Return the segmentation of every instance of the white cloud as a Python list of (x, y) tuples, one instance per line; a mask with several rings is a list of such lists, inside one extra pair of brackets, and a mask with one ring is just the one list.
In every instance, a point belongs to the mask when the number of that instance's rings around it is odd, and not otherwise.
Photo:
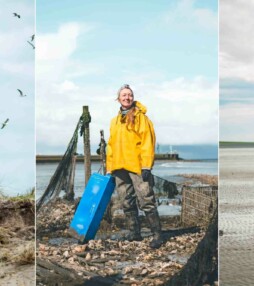
[(245, 2), (238, 0), (228, 1), (220, 1), (220, 51), (220, 78), (235, 78), (242, 79), (247, 81), (254, 82), (254, 38), (252, 37), (254, 20), (253, 16), (254, 8), (254, 1), (245, 1)]
[(39, 83), (43, 81), (48, 85), (51, 82), (56, 83), (62, 82), (64, 78), (66, 80), (93, 74), (99, 74), (105, 69), (101, 65), (84, 63), (71, 58), (78, 48), (78, 38), (82, 35), (90, 31), (93, 27), (87, 24), (81, 23), (75, 23), (66, 23), (61, 25), (56, 33), (44, 34), (39, 34), (37, 37), (36, 68), (36, 75)]
[(183, 26), (186, 30), (186, 27), (191, 28), (198, 28), (217, 32), (218, 26), (218, 18), (217, 13), (207, 9), (203, 8), (195, 8), (193, 4), (194, 4), (194, 0), (184, 0), (180, 1), (177, 1), (175, 6), (170, 9), (166, 14), (164, 18), (167, 24), (175, 24), (179, 27)]
[(58, 33), (52, 33), (48, 34), (38, 35), (37, 44), (37, 49), (36, 58), (38, 61), (43, 60), (52, 61), (61, 59), (62, 60), (67, 59), (76, 50), (77, 46), (77, 39), (81, 32), (89, 31), (90, 27), (85, 28), (78, 23), (72, 22), (74, 23), (68, 23), (61, 25), (57, 32)]
[(72, 82), (68, 80), (65, 80), (63, 83), (59, 84), (55, 84), (54, 87), (55, 92), (60, 93), (60, 94), (63, 93), (67, 92), (67, 93), (71, 92), (75, 92), (79, 90), (79, 87)]
[[(135, 99), (141, 101), (148, 109), (148, 115), (154, 123), (158, 142), (168, 144), (207, 143), (216, 143), (218, 135), (218, 88), (216, 83), (211, 84), (202, 78), (198, 77), (193, 80), (188, 80), (181, 78), (156, 84), (149, 84), (141, 83), (133, 86), (135, 94)], [(120, 105), (115, 100), (117, 89), (101, 87), (83, 87), (69, 82), (68, 85), (75, 88), (71, 93), (67, 90), (62, 90), (60, 94), (50, 88), (45, 92), (40, 88), (39, 94), (47, 94), (48, 97), (38, 96), (37, 105), (37, 142), (41, 144), (56, 146), (60, 144), (67, 145), (75, 128), (77, 122), (82, 112), (82, 105), (88, 105), (92, 118), (91, 127), (91, 144), (97, 144), (99, 141), (99, 130), (104, 129), (106, 139), (109, 135), (109, 126), (111, 118), (117, 114)], [(60, 87), (65, 85), (64, 81)], [(50, 106), (48, 103), (50, 97)]]

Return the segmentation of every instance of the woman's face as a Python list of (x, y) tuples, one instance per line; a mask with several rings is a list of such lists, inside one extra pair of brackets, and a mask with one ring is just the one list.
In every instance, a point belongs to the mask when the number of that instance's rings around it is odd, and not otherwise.
[(119, 95), (118, 100), (121, 105), (123, 109), (127, 109), (130, 108), (133, 102), (134, 98), (131, 90), (130, 90), (126, 88), (122, 90), (121, 91)]

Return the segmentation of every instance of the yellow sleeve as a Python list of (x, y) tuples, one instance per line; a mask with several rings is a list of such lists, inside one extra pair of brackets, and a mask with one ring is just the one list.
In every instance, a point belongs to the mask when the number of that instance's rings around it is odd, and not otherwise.
[(155, 135), (154, 128), (152, 123), (146, 115), (141, 114), (139, 120), (140, 127), (139, 125), (139, 127), (141, 139), (141, 167), (144, 168), (151, 169), (153, 165), (154, 161), (154, 156), (155, 142), (156, 140)]

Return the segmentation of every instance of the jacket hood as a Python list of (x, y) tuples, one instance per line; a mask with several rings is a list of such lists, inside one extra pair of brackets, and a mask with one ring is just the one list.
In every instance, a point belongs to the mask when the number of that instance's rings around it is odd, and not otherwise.
[(146, 114), (147, 110), (147, 108), (138, 101), (135, 101), (135, 105), (139, 110), (139, 112), (143, 112), (141, 113)]

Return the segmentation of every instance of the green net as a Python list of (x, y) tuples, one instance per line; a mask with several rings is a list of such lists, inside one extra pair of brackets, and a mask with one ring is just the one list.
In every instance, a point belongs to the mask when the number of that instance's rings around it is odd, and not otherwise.
[(154, 189), (155, 193), (161, 194), (166, 196), (169, 198), (174, 198), (178, 193), (177, 187), (176, 183), (172, 182), (169, 181), (158, 176), (154, 175), (153, 174), (154, 180)]

